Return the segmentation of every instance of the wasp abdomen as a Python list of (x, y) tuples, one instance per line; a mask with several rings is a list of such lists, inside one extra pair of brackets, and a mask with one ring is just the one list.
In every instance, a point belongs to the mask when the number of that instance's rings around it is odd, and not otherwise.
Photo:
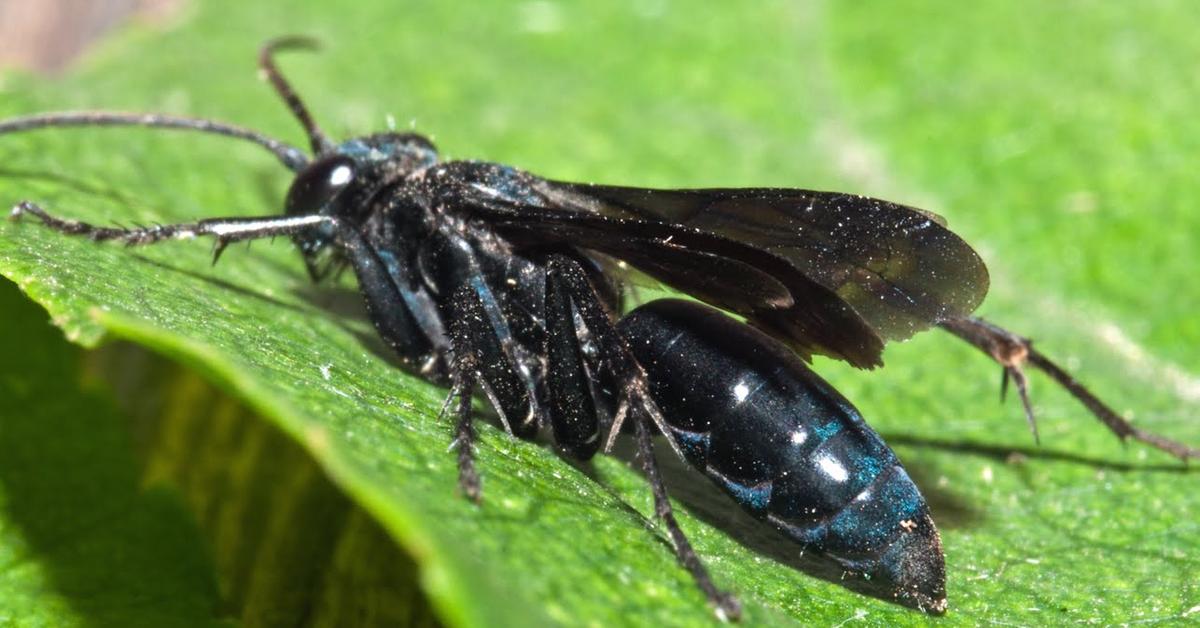
[(650, 303), (629, 314), (620, 324), (636, 356), (647, 372), (653, 395), (688, 460), (756, 517), (767, 520), (804, 546), (828, 554), (849, 570), (865, 573), (891, 586), (896, 594), (928, 610), (941, 611), (945, 607), (944, 565), (939, 538), (923, 497), (893, 453), (846, 399), (821, 379), (782, 343), (709, 307), (687, 301), (663, 300)]

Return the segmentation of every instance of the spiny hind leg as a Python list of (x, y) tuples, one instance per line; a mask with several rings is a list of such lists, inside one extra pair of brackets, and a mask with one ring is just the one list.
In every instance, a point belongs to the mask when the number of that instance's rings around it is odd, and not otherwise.
[(1027, 420), (1037, 439), (1036, 421), (1028, 391), (1028, 381), (1022, 369), (1027, 365), (1043, 372), (1073, 396), (1122, 441), (1133, 439), (1163, 451), (1185, 462), (1191, 459), (1200, 459), (1200, 450), (1136, 427), (1117, 413), (1087, 388), (1057, 364), (1034, 348), (1032, 341), (983, 319), (974, 317), (966, 317), (941, 322), (940, 326), (988, 355), (1003, 367), (1002, 396), (1010, 379), (1014, 382), (1024, 407)]

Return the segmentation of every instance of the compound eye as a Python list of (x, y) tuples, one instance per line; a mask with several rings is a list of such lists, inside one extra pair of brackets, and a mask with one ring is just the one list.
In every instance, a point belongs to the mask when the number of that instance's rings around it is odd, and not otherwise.
[(328, 205), (353, 181), (355, 175), (353, 159), (343, 156), (331, 156), (311, 164), (297, 176), (288, 192), (286, 200), (286, 211), (288, 215), (304, 215), (315, 214)]

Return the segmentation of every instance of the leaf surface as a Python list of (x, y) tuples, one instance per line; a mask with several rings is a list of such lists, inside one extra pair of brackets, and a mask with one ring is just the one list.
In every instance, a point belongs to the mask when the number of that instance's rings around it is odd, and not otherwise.
[[(768, 3), (755, 7), (650, 3), (588, 7), (559, 3), (410, 3), (205, 3), (166, 27), (128, 31), (61, 83), (7, 76), (0, 97), (2, 114), (85, 107), (169, 111), (229, 120), (301, 143), (293, 121), (253, 72), (254, 51), (267, 37), (296, 32), (320, 35), (328, 49), (317, 57), (290, 56), (281, 62), (326, 130), (338, 137), (382, 129), (388, 116), (433, 135), (446, 154), (509, 163), (553, 178), (652, 186), (790, 186), (862, 192), (936, 210), (981, 250), (997, 281), (981, 312), (1029, 336), (1144, 426), (1197, 443), (1197, 283), (1188, 281), (1200, 214), (1186, 211), (1196, 194), (1189, 167), (1200, 133), (1190, 107), (1197, 87), (1167, 78), (1194, 65), (1187, 4), (1163, 2), (1149, 8), (995, 2), (938, 16), (901, 2), (869, 10), (850, 3)], [(602, 457), (589, 467), (573, 467), (542, 445), (516, 442), (487, 427), (479, 451), (486, 501), (478, 509), (456, 495), (449, 422), (436, 418), (446, 392), (396, 371), (378, 347), (350, 285), (314, 289), (287, 242), (232, 248), (214, 268), (204, 243), (182, 241), (136, 251), (66, 239), (26, 222), (0, 226), (0, 271), (44, 307), (69, 338), (91, 347), (105, 334), (140, 343), (203, 374), (299, 443), (347, 496), (371, 515), (415, 559), (425, 591), (444, 622), (467, 626), (558, 623), (703, 625), (715, 621), (684, 571), (676, 566), (640, 476), (620, 457)], [(931, 333), (888, 349), (885, 370), (864, 374), (824, 360), (816, 364), (892, 443), (929, 498), (946, 547), (951, 609), (939, 624), (1173, 621), (1200, 606), (1196, 477), (1156, 453), (1121, 446), (1064, 394), (1035, 379), (1043, 445), (1034, 447), (1014, 404), (995, 404), (995, 367), (946, 335)], [(107, 129), (0, 137), (0, 202), (29, 198), (72, 218), (130, 223), (278, 212), (288, 178), (266, 155), (218, 138)], [(822, 570), (712, 496), (698, 476), (672, 472), (685, 527), (721, 584), (740, 593), (755, 624), (922, 624), (930, 619), (817, 576)]]

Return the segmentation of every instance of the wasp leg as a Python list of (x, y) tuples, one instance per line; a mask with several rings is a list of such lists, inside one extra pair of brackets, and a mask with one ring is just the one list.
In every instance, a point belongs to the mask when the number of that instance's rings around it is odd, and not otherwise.
[(193, 222), (133, 228), (103, 227), (84, 222), (55, 217), (31, 201), (21, 201), (14, 206), (9, 215), (11, 220), (18, 220), (26, 214), (34, 215), (45, 225), (64, 234), (84, 236), (94, 241), (118, 241), (128, 246), (147, 245), (170, 239), (189, 239), (202, 236), (213, 236), (217, 242), (214, 257), (214, 264), (226, 246), (233, 242), (298, 234), (315, 226), (326, 224), (336, 224), (332, 218), (318, 215), (262, 217), (238, 217), (205, 219)]
[(626, 340), (617, 330), (610, 314), (606, 311), (582, 266), (575, 259), (562, 255), (555, 255), (550, 258), (547, 273), (547, 283), (555, 285), (569, 295), (588, 330), (594, 337), (605, 364), (612, 372), (619, 385), (619, 397), (617, 409), (605, 445), (605, 451), (610, 451), (625, 419), (631, 413), (642, 409), (662, 434), (680, 458), (686, 460), (682, 450), (671, 436), (672, 432), (650, 394), (646, 374), (630, 350)]
[[(404, 331), (405, 336), (424, 339), (423, 351), (413, 356), (413, 360), (421, 359), (413, 365), (423, 377), (440, 384), (446, 384), (448, 375), (447, 356), (449, 349), (449, 340), (436, 304), (433, 299), (398, 253), (385, 247), (373, 246), (372, 250), (384, 268), (389, 284), (379, 289), (399, 295), (411, 326)], [(360, 279), (360, 289), (364, 290)]]
[(460, 485), (467, 496), (477, 501), (479, 497), (479, 480), (474, 468), (472, 444), (474, 440), (471, 394), (477, 388), (483, 392), (497, 412), (508, 434), (520, 437), (532, 437), (540, 427), (543, 414), (530, 361), (513, 338), (510, 327), (491, 290), (479, 274), (470, 277), (451, 296), (449, 321), (451, 365), (454, 394), (459, 397), (456, 443), (459, 448)]
[(546, 333), (544, 352), (547, 360), (546, 377), (546, 396), (549, 420), (556, 444), (575, 457), (584, 460), (590, 459), (598, 449), (602, 422), (608, 421), (608, 405), (603, 390), (606, 382), (599, 381), (610, 376), (596, 360), (597, 352), (593, 338), (559, 277), (561, 271), (552, 263), (545, 284), (544, 304)]
[(715, 608), (719, 618), (727, 620), (737, 620), (741, 613), (741, 605), (735, 596), (716, 587), (702, 562), (676, 520), (654, 453), (653, 442), (648, 421), (642, 414), (634, 418), (639, 455), (654, 497), (656, 515), (662, 520), (670, 535), (676, 557), (692, 576), (697, 585)]
[(1086, 387), (1049, 358), (1037, 351), (1030, 340), (975, 316), (941, 321), (940, 326), (988, 355), (1005, 369), (1002, 390), (1010, 377), (1014, 381), (1026, 412), (1026, 416), (1036, 436), (1036, 425), (1023, 367), (1028, 365), (1046, 374), (1073, 396), (1122, 441), (1133, 439), (1163, 451), (1186, 462), (1190, 459), (1200, 459), (1200, 450), (1135, 427), (1101, 400)]
[[(650, 395), (645, 373), (628, 347), (626, 339), (619, 333), (578, 261), (562, 254), (550, 257), (547, 273), (548, 304), (554, 304), (564, 297), (571, 299), (569, 304), (555, 306), (569, 315), (565, 323), (558, 321), (559, 333), (576, 334), (573, 312), (577, 312), (586, 329), (593, 337), (606, 365), (619, 383), (621, 400), (609, 436), (609, 443), (620, 428), (622, 419), (629, 417), (635, 426), (639, 455), (654, 497), (656, 515), (662, 520), (669, 533), (676, 556), (723, 619), (737, 619), (741, 613), (741, 605), (734, 596), (717, 588), (674, 516), (672, 507), (654, 455), (651, 425), (655, 425), (663, 433), (678, 455), (683, 456), (671, 435), (669, 428)], [(565, 366), (551, 363), (551, 374)], [(572, 356), (567, 352), (564, 363), (572, 363)], [(568, 379), (564, 385), (576, 387), (577, 383)], [(582, 360), (576, 354), (574, 364), (582, 365)], [(557, 314), (547, 307), (547, 317)], [(573, 347), (567, 343), (561, 343), (566, 351)], [(579, 341), (577, 335), (570, 340)]]
[(335, 218), (321, 215), (213, 218), (193, 222), (133, 228), (103, 227), (84, 222), (55, 217), (32, 202), (24, 201), (13, 208), (9, 218), (16, 220), (27, 214), (36, 217), (45, 225), (64, 234), (83, 236), (95, 241), (115, 241), (131, 246), (155, 244), (170, 239), (189, 239), (204, 236), (215, 237), (214, 263), (229, 243), (266, 238), (297, 235), (316, 227), (329, 228), (354, 269), (371, 320), (381, 335), (406, 363), (425, 364), (435, 357), (433, 349), (393, 282), (383, 261), (355, 230), (345, 227)]
[[(459, 486), (464, 496), (478, 504), (481, 499), (481, 484), (474, 460), (474, 443), (476, 438), (472, 405), (473, 381), (469, 376), (461, 378), (456, 376), (451, 394), (447, 399), (446, 406), (456, 397), (458, 402), (456, 412), (457, 420), (455, 430), (455, 437), (451, 447), (457, 449), (457, 461), (459, 476)], [(470, 368), (466, 363), (458, 365), (464, 372)]]

